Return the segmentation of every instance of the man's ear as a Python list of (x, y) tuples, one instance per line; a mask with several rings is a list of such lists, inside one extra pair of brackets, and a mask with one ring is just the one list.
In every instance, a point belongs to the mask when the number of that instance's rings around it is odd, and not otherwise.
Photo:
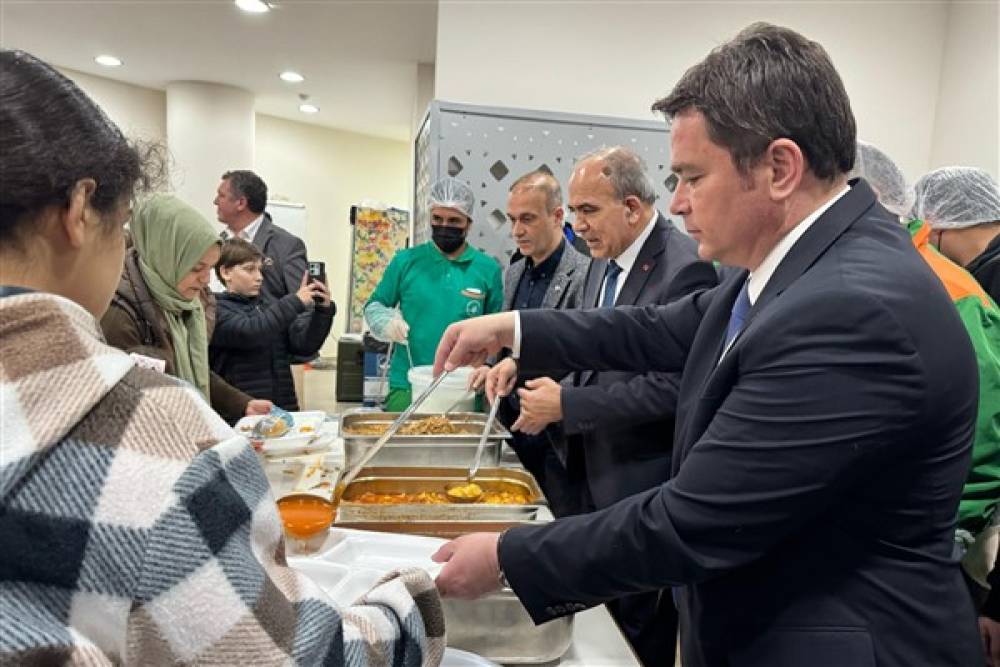
[(641, 223), (641, 201), (634, 195), (629, 195), (624, 200), (624, 204), (629, 212), (629, 221), (637, 224)]
[(557, 223), (560, 228), (562, 228), (565, 217), (565, 212), (563, 206), (560, 205), (555, 208), (552, 214)]
[(771, 199), (777, 201), (785, 200), (798, 189), (806, 168), (806, 161), (801, 149), (795, 142), (789, 139), (781, 138), (773, 141), (767, 148), (767, 158), (771, 173), (769, 185)]
[(228, 287), (228, 283), (232, 274), (232, 267), (221, 266), (217, 266), (219, 275), (224, 286)]
[(90, 206), (90, 200), (96, 189), (96, 181), (89, 178), (79, 180), (74, 186), (70, 193), (67, 207), (59, 215), (59, 227), (67, 243), (74, 248), (79, 248), (84, 244), (86, 237), (86, 227), (90, 224), (100, 223), (96, 213)]

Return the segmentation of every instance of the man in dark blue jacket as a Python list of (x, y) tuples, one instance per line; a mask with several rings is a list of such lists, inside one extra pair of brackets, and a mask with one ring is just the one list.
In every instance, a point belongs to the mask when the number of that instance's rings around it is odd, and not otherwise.
[(452, 325), (442, 339), (435, 366), (452, 368), (509, 345), (523, 369), (681, 370), (671, 481), (591, 514), (505, 532), (469, 534), (442, 547), (435, 559), (449, 561), (436, 582), (444, 594), (473, 598), (507, 581), (538, 623), (629, 593), (671, 587), (681, 613), (683, 661), (686, 667), (903, 667), (983, 664), (973, 609), (952, 548), (956, 511), (970, 462), (978, 389), (974, 352), (948, 295), (866, 183), (846, 180), (854, 161), (856, 126), (844, 86), (823, 47), (788, 29), (756, 23), (688, 70), (668, 96), (653, 106), (671, 119), (671, 162), (679, 182), (670, 206), (699, 244), (699, 256), (741, 268), (716, 289), (686, 297), (667, 306), (500, 314)]
[(336, 310), (323, 283), (312, 280), (304, 273), (297, 291), (274, 300), (261, 295), (263, 254), (254, 246), (243, 239), (230, 239), (224, 243), (216, 273), (228, 291), (217, 295), (216, 323), (209, 350), (212, 369), (230, 383), (255, 398), (266, 398), (285, 410), (296, 411), (299, 407), (289, 366), (291, 355), (311, 356), (317, 353), (329, 333)]

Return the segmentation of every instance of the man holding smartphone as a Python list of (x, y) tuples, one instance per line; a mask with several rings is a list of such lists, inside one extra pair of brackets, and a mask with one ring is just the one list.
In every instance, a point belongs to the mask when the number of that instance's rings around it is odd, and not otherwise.
[[(303, 275), (307, 269), (307, 253), (305, 243), (292, 233), (274, 224), (266, 209), (268, 190), (266, 184), (260, 176), (249, 170), (233, 170), (223, 173), (214, 202), (218, 220), (227, 226), (222, 235), (224, 240), (239, 238), (251, 243), (262, 253), (262, 268), (263, 282), (260, 289), (261, 296), (266, 300), (273, 302), (296, 293), (299, 289)], [(316, 354), (306, 356), (293, 353), (289, 358), (298, 395), (302, 396), (302, 380), (301, 365), (315, 358)], [(321, 282), (326, 284), (325, 275)]]

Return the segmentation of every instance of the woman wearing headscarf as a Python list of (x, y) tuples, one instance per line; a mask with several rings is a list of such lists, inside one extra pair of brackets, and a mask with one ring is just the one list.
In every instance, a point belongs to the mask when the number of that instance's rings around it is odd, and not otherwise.
[(208, 345), (214, 324), (215, 300), (206, 288), (212, 270), (220, 255), (220, 240), (209, 222), (194, 209), (173, 195), (156, 194), (136, 206), (130, 226), (133, 243), (126, 256), (121, 278), (110, 308), (101, 321), (107, 341), (120, 349), (165, 362), (166, 372), (191, 383), (225, 419), (232, 422), (247, 414), (265, 414), (272, 404), (265, 400), (256, 400), (230, 385), (209, 369)]
[[(146, 162), (93, 102), (63, 75), (25, 52), (0, 50), (0, 454), (0, 665), (83, 665), (253, 664), (258, 665), (437, 665), (443, 653), (444, 631), (440, 599), (426, 571), (410, 570), (389, 576), (350, 607), (337, 608), (311, 581), (285, 564), (281, 522), (264, 473), (249, 443), (224, 423), (191, 385), (137, 365), (130, 355), (105, 343), (98, 324), (116, 290), (126, 249), (124, 226), (135, 186), (146, 181)], [(200, 337), (197, 323), (183, 324), (187, 340)], [(196, 358), (187, 363), (197, 382)]]

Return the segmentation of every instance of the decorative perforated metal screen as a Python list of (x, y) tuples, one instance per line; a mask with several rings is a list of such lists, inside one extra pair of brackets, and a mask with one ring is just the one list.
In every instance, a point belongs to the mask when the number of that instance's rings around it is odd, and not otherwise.
[(566, 197), (566, 186), (577, 157), (592, 150), (607, 146), (623, 145), (632, 148), (645, 160), (658, 196), (658, 208), (666, 215), (670, 199), (669, 134), (663, 122), (468, 105), (434, 101), (429, 107), (417, 138), (415, 153), (414, 243), (424, 242), (430, 237), (427, 195), (430, 183), (445, 175), (451, 175), (469, 184), (476, 196), (477, 201), (470, 241), (505, 265), (515, 249), (505, 211), (510, 185), (523, 174), (538, 169), (548, 170), (561, 182)]

